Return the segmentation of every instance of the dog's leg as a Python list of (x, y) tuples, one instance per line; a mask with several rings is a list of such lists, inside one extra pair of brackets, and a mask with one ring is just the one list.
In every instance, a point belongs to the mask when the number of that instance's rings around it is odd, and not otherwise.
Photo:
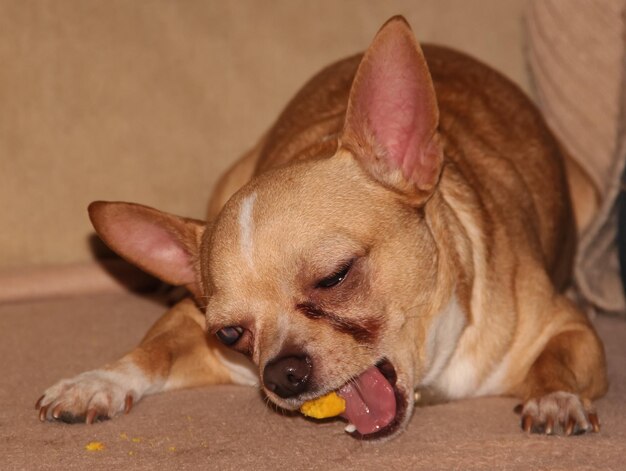
[(589, 431), (598, 432), (600, 428), (599, 419), (590, 401), (606, 393), (607, 386), (605, 359), (603, 347), (592, 327), (585, 320), (582, 319), (551, 338), (543, 351), (531, 367), (523, 387), (524, 404), (521, 410), (521, 426), (525, 432), (552, 434), (560, 431), (567, 435), (582, 433)]
[(245, 358), (225, 349), (217, 340), (204, 334), (204, 316), (191, 300), (187, 299), (177, 304), (156, 322), (136, 348), (119, 360), (102, 368), (85, 372), (73, 378), (62, 380), (46, 390), (36, 405), (40, 420), (58, 420), (66, 422), (92, 422), (112, 417), (123, 411), (127, 414), (136, 402), (145, 395), (163, 391), (210, 384), (236, 383), (241, 384), (255, 384), (256, 377)]

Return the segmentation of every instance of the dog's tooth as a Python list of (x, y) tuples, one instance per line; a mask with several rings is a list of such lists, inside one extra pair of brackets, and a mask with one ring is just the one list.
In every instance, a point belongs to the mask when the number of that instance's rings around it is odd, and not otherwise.
[(420, 401), (421, 395), (419, 391), (415, 391), (414, 394), (414, 402), (416, 403)]
[(356, 427), (354, 424), (350, 423), (345, 427), (344, 431), (350, 434), (356, 431)]

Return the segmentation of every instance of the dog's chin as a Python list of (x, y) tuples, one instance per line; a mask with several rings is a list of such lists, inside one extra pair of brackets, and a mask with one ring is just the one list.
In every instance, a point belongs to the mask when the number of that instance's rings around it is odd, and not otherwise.
[[(340, 416), (349, 423), (345, 431), (355, 439), (364, 440), (386, 440), (399, 433), (405, 426), (413, 406), (408, 399), (408, 391), (398, 383), (398, 376), (394, 366), (388, 359), (382, 359), (373, 366), (368, 368), (351, 380), (335, 390), (341, 396), (346, 400), (346, 411)], [(306, 394), (297, 399), (277, 401), (268, 393), (268, 397), (277, 405), (284, 410), (295, 411), (300, 407), (303, 401), (313, 399), (330, 391), (320, 391), (315, 394)]]

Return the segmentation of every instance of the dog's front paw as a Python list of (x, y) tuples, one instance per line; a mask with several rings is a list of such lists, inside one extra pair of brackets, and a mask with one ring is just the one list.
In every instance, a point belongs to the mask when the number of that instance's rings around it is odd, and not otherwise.
[(526, 401), (521, 410), (521, 425), (523, 430), (528, 433), (536, 433), (555, 434), (562, 433), (568, 436), (574, 434), (580, 434), (590, 431), (599, 432), (600, 428), (598, 417), (590, 401), (583, 401), (578, 395), (568, 392), (559, 391)]
[(123, 411), (126, 413), (130, 412), (134, 401), (139, 399), (137, 392), (129, 389), (129, 381), (125, 374), (114, 370), (97, 369), (80, 374), (73, 378), (62, 380), (46, 390), (36, 404), (40, 421), (56, 420), (68, 423), (84, 422), (90, 424), (96, 421), (105, 420)]

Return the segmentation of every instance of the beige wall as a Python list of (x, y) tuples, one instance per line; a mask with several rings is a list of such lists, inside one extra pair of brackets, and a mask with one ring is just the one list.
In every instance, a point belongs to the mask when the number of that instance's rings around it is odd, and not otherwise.
[(81, 261), (91, 258), (86, 240), (91, 231), (85, 209), (90, 201), (99, 199), (136, 201), (187, 216), (202, 217), (208, 196), (219, 174), (263, 132), (302, 82), (326, 63), (365, 48), (380, 25), (393, 14), (403, 13), (412, 24), (418, 38), (457, 47), (483, 59), (528, 88), (522, 53), (522, 11), (525, 0), (294, 1), (120, 1), (62, 0), (45, 2), (0, 0), (0, 268)]

